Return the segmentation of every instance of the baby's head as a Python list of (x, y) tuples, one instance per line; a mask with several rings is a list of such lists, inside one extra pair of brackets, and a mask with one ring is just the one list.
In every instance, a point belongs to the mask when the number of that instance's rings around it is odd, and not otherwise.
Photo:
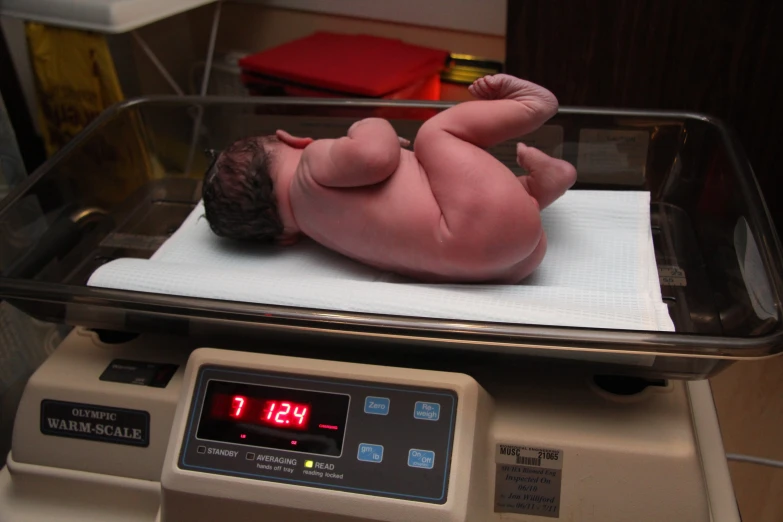
[(203, 196), (206, 218), (215, 235), (232, 239), (266, 242), (274, 242), (282, 236), (284, 227), (279, 211), (274, 188), (274, 172), (275, 150), (280, 144), (274, 136), (246, 138), (236, 141), (217, 156), (206, 173), (203, 185)]

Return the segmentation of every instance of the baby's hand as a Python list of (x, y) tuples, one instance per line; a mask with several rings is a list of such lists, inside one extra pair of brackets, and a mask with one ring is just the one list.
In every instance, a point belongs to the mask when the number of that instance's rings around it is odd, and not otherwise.
[(407, 147), (410, 145), (410, 141), (402, 137), (398, 136), (398, 140), (402, 148), (403, 147)]

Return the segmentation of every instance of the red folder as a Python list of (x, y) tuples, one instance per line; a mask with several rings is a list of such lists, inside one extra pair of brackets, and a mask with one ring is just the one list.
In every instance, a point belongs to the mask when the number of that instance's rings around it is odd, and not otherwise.
[(249, 84), (255, 78), (262, 82), (266, 80), (282, 81), (305, 88), (313, 88), (339, 95), (355, 95), (373, 97), (382, 97), (437, 74), (444, 68), (449, 52), (408, 44), (398, 40), (365, 35), (350, 35), (319, 32), (312, 35), (241, 59), (238, 63), (243, 70), (243, 77)]

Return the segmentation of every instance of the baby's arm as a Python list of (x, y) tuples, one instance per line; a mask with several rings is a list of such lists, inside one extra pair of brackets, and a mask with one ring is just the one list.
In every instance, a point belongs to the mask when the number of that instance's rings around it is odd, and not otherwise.
[(348, 131), (347, 136), (330, 142), (325, 153), (328, 161), (319, 161), (319, 165), (310, 169), (313, 179), (322, 186), (339, 188), (367, 186), (382, 182), (398, 169), (400, 158), (401, 142), (393, 127), (388, 121), (378, 118), (368, 118), (354, 123)]
[(555, 96), (543, 87), (509, 75), (499, 74), (480, 78), (469, 89), (470, 93), (481, 100), (461, 103), (433, 117), (425, 123), (425, 127), (436, 127), (466, 141), (482, 148), (488, 148), (511, 139), (518, 138), (535, 130), (556, 114), (558, 109), (558, 102)]

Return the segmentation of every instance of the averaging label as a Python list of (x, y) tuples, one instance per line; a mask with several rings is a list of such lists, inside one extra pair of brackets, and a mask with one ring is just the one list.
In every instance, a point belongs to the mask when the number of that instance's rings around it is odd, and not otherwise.
[(555, 449), (498, 444), (496, 450), (495, 512), (524, 514), (558, 518), (560, 505), (563, 456), (563, 451)]

